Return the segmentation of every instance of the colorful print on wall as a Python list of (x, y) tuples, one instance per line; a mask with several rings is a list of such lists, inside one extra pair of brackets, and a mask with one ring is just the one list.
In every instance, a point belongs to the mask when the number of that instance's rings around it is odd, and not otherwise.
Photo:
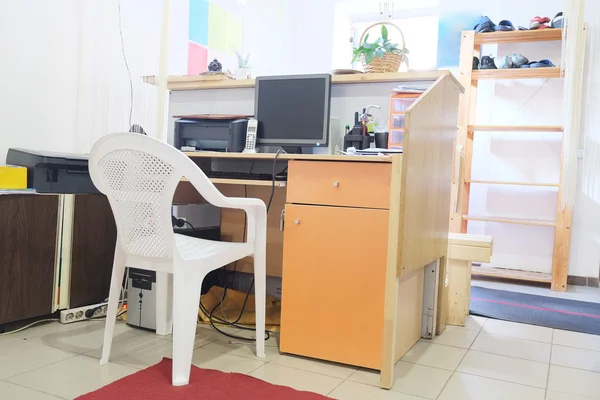
[(225, 61), (224, 66), (228, 66), (227, 60), (235, 60), (235, 51), (242, 49), (242, 36), (243, 22), (241, 17), (220, 6), (217, 1), (199, 0), (189, 0), (188, 71), (188, 75), (196, 75), (208, 70), (208, 63), (214, 58)]

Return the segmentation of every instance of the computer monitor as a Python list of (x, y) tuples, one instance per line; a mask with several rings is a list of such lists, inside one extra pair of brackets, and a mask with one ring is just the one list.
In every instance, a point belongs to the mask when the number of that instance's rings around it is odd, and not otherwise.
[(314, 75), (277, 76), (260, 77), (256, 78), (255, 99), (255, 117), (258, 121), (258, 130), (257, 143), (266, 146), (304, 147), (328, 146), (331, 91), (331, 74), (316, 74)]

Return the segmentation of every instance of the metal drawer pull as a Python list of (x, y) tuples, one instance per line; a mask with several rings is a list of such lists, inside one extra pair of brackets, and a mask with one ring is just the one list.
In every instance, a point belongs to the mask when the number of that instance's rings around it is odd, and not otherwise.
[(339, 187), (339, 182), (335, 181), (334, 183), (333, 181), (333, 186), (335, 187)]
[(298, 219), (297, 219), (293, 222), (297, 225), (300, 224), (300, 220)]

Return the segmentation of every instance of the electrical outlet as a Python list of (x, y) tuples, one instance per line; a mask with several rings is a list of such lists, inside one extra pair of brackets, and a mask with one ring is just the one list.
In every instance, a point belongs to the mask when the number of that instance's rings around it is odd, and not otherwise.
[[(65, 324), (82, 321), (92, 318), (100, 318), (106, 315), (107, 303), (101, 303), (99, 304), (91, 305), (77, 308), (73, 309), (61, 310), (60, 313), (60, 322)], [(93, 311), (93, 313), (90, 317), (86, 316)]]

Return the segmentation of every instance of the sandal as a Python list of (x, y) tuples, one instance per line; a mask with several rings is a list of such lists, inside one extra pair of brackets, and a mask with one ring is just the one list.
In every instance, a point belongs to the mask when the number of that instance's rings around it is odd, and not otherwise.
[(564, 23), (563, 12), (560, 12), (556, 14), (556, 16), (552, 19), (550, 27), (551, 26), (553, 28), (562, 28), (564, 27)]
[(478, 33), (494, 32), (494, 28), (496, 25), (486, 16), (482, 16), (479, 21), (480, 21), (473, 29)]
[(530, 25), (529, 29), (531, 30), (548, 28), (548, 26), (544, 24), (550, 22), (550, 18), (546, 17), (541, 17), (537, 16), (530, 20)]
[(473, 57), (473, 70), (479, 69), (479, 66), (480, 62), (478, 57)]
[(555, 66), (551, 61), (547, 59), (544, 59), (537, 62), (535, 62), (529, 63), (529, 67), (532, 68), (538, 68), (555, 67)]
[(503, 20), (499, 22), (497, 26), (494, 27), (494, 30), (497, 31), (514, 31), (515, 29), (514, 25), (509, 21), (507, 20)]

